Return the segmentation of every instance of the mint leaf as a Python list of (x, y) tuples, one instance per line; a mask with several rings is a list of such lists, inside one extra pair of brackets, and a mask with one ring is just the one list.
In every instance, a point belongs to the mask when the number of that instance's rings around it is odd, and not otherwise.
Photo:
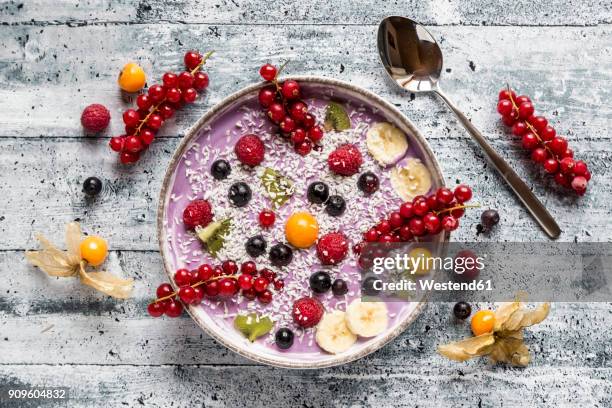
[(229, 232), (231, 227), (231, 219), (228, 218), (222, 221), (211, 222), (209, 225), (203, 228), (197, 228), (196, 233), (199, 239), (206, 244), (207, 249), (210, 254), (216, 258), (218, 251), (222, 249), (224, 245), (226, 236)]
[(281, 173), (271, 168), (266, 168), (261, 177), (262, 184), (272, 202), (274, 208), (278, 208), (288, 201), (294, 192), (294, 185), (292, 180)]

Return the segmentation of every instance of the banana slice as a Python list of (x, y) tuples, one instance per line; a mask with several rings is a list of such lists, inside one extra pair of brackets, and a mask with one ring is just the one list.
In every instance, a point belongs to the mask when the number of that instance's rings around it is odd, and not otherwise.
[(388, 327), (388, 311), (385, 302), (362, 302), (361, 299), (355, 299), (348, 307), (346, 313), (346, 322), (350, 331), (357, 335), (364, 337), (373, 337), (383, 332)]
[(393, 187), (397, 194), (405, 201), (411, 200), (418, 195), (426, 194), (430, 190), (432, 183), (430, 172), (424, 164), (417, 158), (411, 158), (406, 160), (403, 166), (397, 166), (390, 171), (390, 180)]
[(395, 163), (404, 156), (408, 148), (407, 138), (403, 132), (391, 124), (386, 122), (380, 122), (372, 125), (367, 134), (366, 141), (368, 150), (375, 160), (379, 162), (383, 166), (389, 165)]
[(343, 352), (349, 349), (357, 340), (357, 336), (350, 331), (346, 324), (345, 312), (338, 310), (336, 310), (330, 313), (326, 313), (318, 324), (316, 334), (316, 342), (321, 348), (330, 353), (335, 354)]

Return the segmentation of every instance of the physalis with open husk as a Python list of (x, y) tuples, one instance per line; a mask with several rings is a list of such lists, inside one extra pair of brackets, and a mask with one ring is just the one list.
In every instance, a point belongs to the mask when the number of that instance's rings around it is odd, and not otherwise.
[(476, 357), (488, 355), (491, 361), (509, 363), (516, 366), (526, 366), (530, 361), (530, 355), (528, 347), (523, 343), (523, 329), (543, 321), (548, 315), (550, 308), (550, 303), (544, 303), (532, 310), (525, 307), (525, 303), (518, 301), (501, 304), (494, 314), (494, 322), (492, 331), (481, 335), (444, 345), (438, 346), (438, 352), (450, 359), (458, 361), (464, 361)]

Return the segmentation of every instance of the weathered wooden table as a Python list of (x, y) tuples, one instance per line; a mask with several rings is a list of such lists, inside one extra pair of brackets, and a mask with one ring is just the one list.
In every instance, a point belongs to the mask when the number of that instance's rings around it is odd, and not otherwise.
[[(432, 97), (404, 95), (386, 81), (375, 50), (376, 25), (384, 15), (408, 15), (426, 24), (439, 39), (445, 55), (444, 86), (496, 148), (522, 173), (562, 225), (562, 241), (612, 241), (612, 142), (610, 133), (612, 86), (612, 5), (607, 1), (443, 0), (413, 1), (325, 0), (264, 2), (253, 0), (186, 1), (94, 0), (0, 1), (0, 191), (2, 206), (0, 213), (0, 385), (5, 387), (68, 386), (72, 406), (454, 406), (612, 406), (612, 305), (603, 303), (555, 304), (549, 319), (526, 334), (535, 358), (526, 370), (489, 365), (484, 359), (463, 364), (447, 361), (435, 353), (436, 344), (464, 336), (466, 328), (452, 323), (449, 304), (432, 304), (400, 338), (363, 360), (338, 368), (315, 371), (289, 371), (257, 365), (226, 350), (203, 333), (189, 318), (151, 320), (144, 309), (155, 287), (165, 279), (156, 242), (155, 225), (158, 192), (165, 167), (184, 130), (221, 98), (257, 80), (257, 69), (263, 62), (290, 59), (289, 73), (331, 76), (359, 84), (389, 99), (421, 128), (439, 158), (449, 184), (464, 180), (474, 186), (479, 201), (500, 211), (502, 223), (490, 237), (476, 236), (479, 211), (469, 212), (455, 240), (541, 241), (547, 239), (483, 160), (479, 150), (443, 105)], [(129, 60), (137, 60), (156, 79), (167, 69), (175, 69), (186, 49), (217, 50), (209, 66), (211, 85), (206, 99), (179, 113), (135, 167), (121, 167), (107, 147), (108, 137), (121, 131), (120, 113), (124, 106), (115, 83), (119, 68)], [(580, 199), (561, 191), (533, 165), (500, 125), (495, 109), (497, 91), (507, 82), (535, 98), (538, 108), (553, 120), (558, 130), (568, 135), (578, 155), (589, 163), (594, 177), (587, 195)], [(123, 303), (111, 300), (69, 279), (51, 279), (24, 263), (24, 250), (35, 246), (33, 234), (41, 230), (61, 243), (65, 222), (80, 219), (85, 229), (108, 237), (112, 245), (109, 268), (136, 279), (135, 297)], [(101, 137), (84, 137), (78, 121), (82, 107), (95, 101), (109, 106), (113, 115), (112, 128)], [(93, 174), (104, 180), (103, 194), (91, 202), (83, 198), (81, 182)]]

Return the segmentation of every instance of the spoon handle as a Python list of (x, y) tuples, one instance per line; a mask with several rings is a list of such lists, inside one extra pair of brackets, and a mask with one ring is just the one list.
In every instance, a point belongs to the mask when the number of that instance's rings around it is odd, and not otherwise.
[(449, 99), (439, 88), (433, 89), (444, 101), (451, 109), (465, 128), (473, 137), (477, 142), (485, 153), (490, 161), (513, 191), (550, 238), (556, 239), (560, 234), (561, 230), (557, 223), (544, 206), (527, 185), (501, 156), (495, 151), (476, 127), (470, 121)]

